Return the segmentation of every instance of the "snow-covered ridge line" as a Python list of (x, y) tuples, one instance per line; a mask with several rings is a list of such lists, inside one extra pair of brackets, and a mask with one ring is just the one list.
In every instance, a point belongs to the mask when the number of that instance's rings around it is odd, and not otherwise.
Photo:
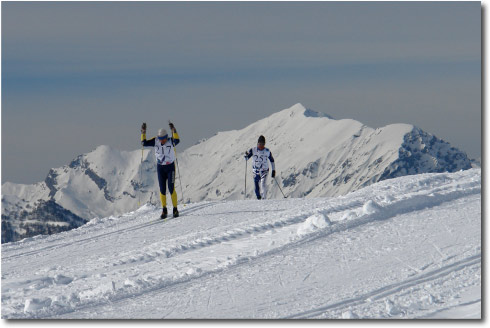
[[(406, 213), (414, 213), (449, 202), (481, 193), (481, 181), (479, 169), (451, 174), (430, 174), (387, 181), (345, 196), (336, 198), (308, 200), (317, 205), (309, 209), (302, 207), (287, 211), (280, 208), (294, 201), (238, 201), (202, 204), (189, 208), (187, 215), (179, 219), (157, 224), (145, 223), (158, 217), (158, 210), (147, 206), (130, 214), (108, 220), (102, 220), (63, 234), (58, 245), (42, 246), (49, 238), (34, 240), (24, 244), (38, 253), (22, 252), (21, 243), (5, 244), (2, 251), (5, 256), (1, 262), (12, 270), (15, 266), (10, 261), (25, 257), (46, 256), (63, 248), (74, 247), (84, 249), (93, 245), (104, 244), (109, 237), (121, 238), (136, 234), (143, 238), (150, 231), (160, 228), (166, 231), (183, 224), (206, 221), (208, 215), (218, 218), (222, 215), (227, 218), (234, 213), (240, 213), (241, 217), (253, 217), (253, 220), (239, 220), (231, 224), (193, 231), (127, 249), (110, 248), (104, 256), (97, 255), (88, 262), (103, 271), (104, 275), (96, 274), (69, 275), (66, 270), (33, 280), (15, 282), (20, 285), (34, 284), (34, 294), (26, 298), (17, 296), (6, 287), (8, 307), (3, 314), (10, 318), (48, 318), (102, 305), (108, 302), (116, 303), (176, 287), (180, 284), (199, 279), (243, 265), (249, 264), (281, 252), (309, 244), (320, 238), (356, 229), (365, 225), (390, 219)], [(70, 266), (70, 272), (84, 272), (87, 262)], [(259, 203), (268, 209), (258, 216), (251, 210)], [(76, 293), (69, 295), (61, 293), (67, 286)], [(114, 229), (100, 234), (95, 231), (110, 230), (109, 226)], [(116, 221), (123, 221), (124, 227), (119, 227)], [(414, 268), (422, 273), (423, 269)], [(423, 281), (424, 273), (419, 278)], [(221, 208), (228, 209), (224, 213)]]
[[(305, 213), (300, 210), (292, 214), (271, 223), (261, 223), (250, 226), (240, 226), (210, 239), (208, 238), (204, 240), (198, 238), (192, 242), (170, 247), (162, 252), (166, 254), (171, 254), (183, 249), (193, 248), (193, 245), (212, 244), (226, 239), (285, 226), (297, 223), (312, 215), (319, 210), (328, 215), (335, 213), (353, 209), (365, 205), (359, 199), (351, 202), (347, 202), (339, 206), (328, 206)], [(435, 178), (431, 174), (426, 178), (422, 174), (416, 185), (428, 185), (430, 182), (434, 189), (429, 192), (414, 196), (409, 193), (395, 203), (397, 207), (403, 204), (404, 197), (412, 201), (416, 198), (421, 197), (420, 201), (416, 200), (415, 204), (433, 204), (437, 205), (439, 202), (450, 201), (454, 197), (481, 192), (481, 181), (476, 181), (464, 185), (464, 190), (456, 193), (451, 192), (452, 186), (445, 185), (447, 176), (443, 174)], [(81, 227), (73, 231), (84, 231), (88, 229), (95, 232), (94, 236), (87, 238), (77, 239), (68, 244), (48, 246), (26, 254), (34, 254), (50, 248), (58, 249), (64, 246), (68, 246), (74, 243), (80, 244), (113, 234), (132, 233), (136, 230), (148, 227), (150, 225), (158, 223), (158, 221), (145, 222), (135, 226), (132, 226), (107, 232), (98, 228), (97, 224), (104, 223), (105, 229), (117, 226), (118, 217), (109, 217), (108, 219), (96, 220), (85, 226)], [(221, 202), (207, 202), (200, 204), (191, 204), (188, 208), (183, 210), (182, 214), (188, 216), (197, 211), (208, 208), (220, 203)], [(39, 240), (45, 238), (56, 239), (55, 236), (40, 236), (27, 239), (20, 242), (7, 244), (3, 246), (15, 247), (16, 244), (23, 245), (28, 242)], [(145, 213), (158, 212), (157, 207), (145, 205), (137, 211), (132, 213)], [(408, 185), (406, 189), (410, 190), (418, 186)], [(381, 200), (384, 202), (392, 200), (388, 194), (386, 199)], [(373, 202), (367, 203), (368, 207), (373, 207)], [(25, 254), (16, 254), (15, 257), (21, 256)], [(9, 256), (2, 258), (9, 261)], [(436, 198), (434, 192), (440, 194)], [(411, 205), (409, 202), (407, 205), (409, 209)], [(63, 233), (70, 235), (70, 231)], [(108, 226), (106, 222), (112, 222)], [(132, 215), (131, 213), (122, 216)], [(383, 186), (383, 182), (378, 185)], [(427, 199), (423, 198), (431, 197)]]
[[(276, 159), (278, 183), (289, 197), (306, 198), (343, 195), (383, 180), (406, 175), (433, 172), (451, 172), (471, 168), (471, 163), (465, 153), (453, 147), (446, 142), (409, 124), (393, 124), (377, 129), (370, 128), (357, 121), (348, 119), (336, 120), (325, 114), (316, 112), (297, 104), (238, 130), (220, 132), (208, 139), (183, 151), (178, 148), (179, 168), (185, 200), (178, 189), (179, 204), (207, 201), (236, 200), (254, 197), (251, 188), (244, 194), (244, 162), (242, 154), (256, 144), (259, 135), (265, 135), (267, 144)], [(13, 241), (32, 236), (31, 231), (44, 233), (60, 225), (52, 223), (70, 217), (70, 228), (78, 227), (85, 221), (104, 217), (115, 216), (135, 210), (139, 201), (159, 205), (158, 188), (153, 149), (146, 149), (141, 164), (141, 150), (121, 151), (108, 146), (99, 146), (94, 151), (79, 156), (67, 165), (50, 170), (45, 181), (31, 185), (19, 185), (6, 182), (2, 186), (2, 217), (7, 231), (2, 236), (2, 242)], [(269, 180), (270, 184), (268, 198), (277, 199), (282, 197), (279, 188)], [(66, 211), (46, 221), (47, 213), (53, 212), (54, 204)], [(44, 220), (42, 226), (32, 227), (24, 223), (32, 219)], [(149, 135), (160, 127), (149, 127)], [(253, 185), (250, 171), (248, 187)]]

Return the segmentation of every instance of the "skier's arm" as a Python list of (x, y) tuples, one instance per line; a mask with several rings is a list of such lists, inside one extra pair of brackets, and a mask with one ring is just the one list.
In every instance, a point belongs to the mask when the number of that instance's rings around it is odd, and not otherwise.
[(141, 142), (144, 147), (154, 147), (155, 145), (155, 137), (152, 138), (148, 140), (146, 140), (146, 135), (142, 134), (141, 138)]
[(174, 147), (175, 146), (178, 144), (179, 144), (180, 140), (179, 136), (175, 128), (174, 124), (169, 121), (169, 126), (172, 133), (172, 136), (171, 141)]
[(252, 155), (252, 149), (249, 149), (251, 150), (245, 152), (245, 156), (244, 156), (247, 161)]
[(272, 170), (275, 171), (275, 163), (274, 159), (272, 155), (272, 153), (270, 153), (269, 158), (270, 164), (271, 162)]
[(154, 147), (155, 145), (155, 138), (151, 138), (150, 140), (146, 140), (146, 123), (143, 123), (141, 126), (141, 145), (144, 147)]
[(274, 178), (275, 178), (276, 173), (275, 168), (275, 163), (274, 159), (272, 155), (272, 153), (270, 153), (269, 158), (269, 160), (271, 164), (272, 168), (272, 172), (271, 177)]
[(179, 145), (180, 139), (178, 134), (175, 130), (173, 133), (172, 142), (175, 147), (178, 143)]
[(149, 139), (151, 140), (146, 140), (146, 123), (143, 123), (141, 129), (141, 140), (142, 146), (155, 146), (155, 138)]

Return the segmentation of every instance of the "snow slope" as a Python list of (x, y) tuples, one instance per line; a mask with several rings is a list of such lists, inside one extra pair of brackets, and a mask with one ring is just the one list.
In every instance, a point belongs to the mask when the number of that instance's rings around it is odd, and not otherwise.
[(149, 205), (123, 215), (93, 220), (80, 228), (50, 236), (40, 236), (2, 245), (2, 318), (354, 318), (481, 318), (481, 169), (473, 169), (455, 173), (423, 174), (387, 180), (343, 196), (304, 199), (268, 200), (208, 201), (190, 204), (183, 208), (181, 218), (158, 222), (159, 209)]
[[(276, 161), (277, 179), (286, 194), (292, 197), (313, 197), (342, 195), (380, 181), (404, 175), (432, 172), (451, 172), (471, 168), (471, 163), (464, 152), (414, 126), (406, 124), (393, 124), (376, 130), (351, 119), (335, 120), (324, 114), (307, 109), (299, 103), (238, 130), (222, 132), (183, 151), (177, 147), (179, 168), (182, 177), (176, 184), (180, 202), (191, 202), (244, 199), (244, 182), (245, 164), (243, 153), (255, 145), (259, 135), (264, 134)], [(8, 222), (14, 231), (7, 236), (2, 236), (2, 241), (13, 241), (29, 235), (20, 225), (27, 222), (25, 216), (32, 220), (38, 218), (31, 215), (18, 216), (23, 211), (41, 213), (54, 210), (39, 207), (51, 200), (68, 211), (74, 222), (83, 222), (90, 219), (122, 214), (138, 208), (138, 203), (159, 203), (159, 191), (153, 149), (146, 149), (141, 164), (142, 150), (122, 151), (106, 146), (99, 146), (94, 151), (79, 156), (68, 165), (51, 170), (44, 182), (31, 185), (21, 185), (9, 183), (2, 184), (2, 222)], [(269, 198), (282, 198), (278, 186), (272, 185), (269, 192)], [(249, 164), (247, 197), (253, 197), (251, 169)], [(149, 136), (160, 127), (149, 127)], [(46, 225), (57, 223), (49, 220)], [(135, 135), (135, 144), (140, 140)]]

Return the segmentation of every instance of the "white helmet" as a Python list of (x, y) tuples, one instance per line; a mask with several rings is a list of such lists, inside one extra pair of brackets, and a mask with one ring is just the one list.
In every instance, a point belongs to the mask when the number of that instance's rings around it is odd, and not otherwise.
[(166, 130), (164, 128), (160, 128), (162, 129), (159, 129), (158, 134), (158, 139), (162, 140), (164, 139), (168, 139), (168, 135)]

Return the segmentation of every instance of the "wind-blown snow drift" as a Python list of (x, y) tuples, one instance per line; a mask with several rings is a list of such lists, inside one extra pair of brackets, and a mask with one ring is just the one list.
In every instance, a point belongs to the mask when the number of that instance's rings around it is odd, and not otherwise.
[(190, 204), (182, 210), (182, 218), (158, 222), (160, 209), (149, 204), (127, 214), (94, 220), (77, 229), (50, 236), (40, 236), (2, 245), (2, 317), (7, 318), (451, 318), (481, 318), (481, 170), (473, 169), (456, 173), (426, 174), (390, 179), (341, 197), (276, 200), (211, 201)]

